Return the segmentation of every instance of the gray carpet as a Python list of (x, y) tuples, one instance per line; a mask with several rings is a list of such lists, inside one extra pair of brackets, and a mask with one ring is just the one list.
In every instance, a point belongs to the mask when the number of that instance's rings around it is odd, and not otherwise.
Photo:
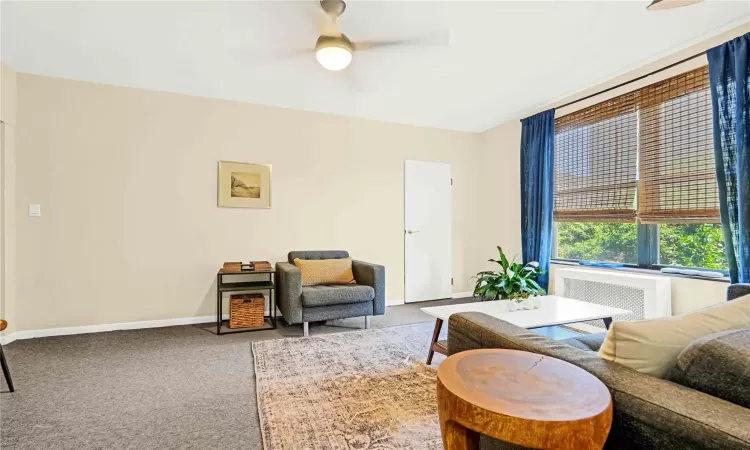
[[(301, 326), (282, 327), (276, 330), (221, 336), (214, 336), (211, 325), (203, 325), (88, 334), (16, 341), (4, 347), (17, 391), (9, 394), (3, 381), (0, 397), (0, 449), (258, 449), (262, 448), (256, 404), (255, 383), (250, 348), (251, 341), (297, 336), (301, 336)], [(420, 311), (420, 307), (462, 301), (454, 300), (389, 307), (386, 315), (373, 318), (373, 328), (432, 321)], [(311, 326), (311, 335), (362, 329), (364, 318), (329, 321), (325, 326)], [(432, 325), (426, 322), (423, 326), (426, 347), (431, 336)]]
[[(212, 324), (64, 336), (16, 341), (4, 347), (16, 389), (16, 393), (9, 393), (3, 380), (0, 395), (0, 446), (1, 450), (16, 449), (262, 449), (256, 403), (255, 382), (250, 347), (252, 341), (299, 336), (303, 333), (300, 325), (265, 331), (221, 336), (215, 336)], [(373, 327), (378, 328), (421, 322), (426, 347), (431, 337), (433, 319), (421, 312), (420, 307), (471, 301), (462, 299), (411, 304), (387, 308), (386, 315), (372, 318)], [(326, 325), (311, 325), (310, 336), (364, 328), (364, 318), (329, 321)], [(550, 337), (559, 338), (560, 328), (553, 328)]]

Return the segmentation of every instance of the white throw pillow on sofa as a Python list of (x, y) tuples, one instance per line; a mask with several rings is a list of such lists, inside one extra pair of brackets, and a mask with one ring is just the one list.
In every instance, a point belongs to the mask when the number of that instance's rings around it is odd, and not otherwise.
[(731, 301), (682, 315), (658, 319), (629, 322), (613, 322), (599, 351), (600, 357), (653, 376), (664, 377), (668, 370), (675, 365), (680, 352), (696, 339), (720, 331), (750, 327), (750, 294)]

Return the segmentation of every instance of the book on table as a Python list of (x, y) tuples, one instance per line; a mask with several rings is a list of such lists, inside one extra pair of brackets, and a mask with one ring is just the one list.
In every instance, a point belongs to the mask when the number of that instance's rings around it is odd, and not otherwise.
[(240, 272), (242, 269), (242, 263), (240, 262), (224, 262), (223, 267), (223, 271), (226, 272)]
[(224, 272), (246, 272), (255, 271), (268, 272), (273, 270), (273, 267), (270, 262), (266, 261), (251, 261), (247, 263), (237, 262), (225, 262), (222, 268)]

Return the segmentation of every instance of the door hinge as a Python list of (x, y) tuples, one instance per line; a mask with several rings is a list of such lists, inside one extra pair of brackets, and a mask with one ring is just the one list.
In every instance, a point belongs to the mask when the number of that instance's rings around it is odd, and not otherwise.
[(453, 184), (453, 180), (451, 177), (451, 187)]
[(451, 285), (453, 285), (454, 281), (452, 277), (451, 280)]

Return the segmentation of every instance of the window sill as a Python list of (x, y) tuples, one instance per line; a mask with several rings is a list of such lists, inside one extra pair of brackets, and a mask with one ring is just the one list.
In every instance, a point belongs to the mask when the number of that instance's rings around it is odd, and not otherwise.
[(685, 278), (697, 280), (716, 282), (729, 283), (730, 281), (729, 277), (713, 278), (679, 274), (669, 273), (664, 273), (659, 270), (639, 268), (635, 267), (620, 267), (616, 268), (598, 267), (583, 266), (575, 262), (570, 261), (556, 260), (551, 260), (551, 264), (575, 267), (594, 270), (616, 271), (638, 273), (646, 275), (655, 275), (678, 278)]

